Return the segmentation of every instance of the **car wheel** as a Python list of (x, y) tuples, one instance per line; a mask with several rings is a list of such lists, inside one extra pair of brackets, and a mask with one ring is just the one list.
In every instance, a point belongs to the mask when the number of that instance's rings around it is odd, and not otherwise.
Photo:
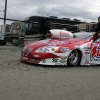
[(75, 66), (79, 65), (81, 58), (81, 52), (78, 50), (73, 50), (69, 55), (67, 62), (68, 65), (71, 66)]
[(2, 45), (6, 45), (6, 41), (4, 41), (3, 40)]

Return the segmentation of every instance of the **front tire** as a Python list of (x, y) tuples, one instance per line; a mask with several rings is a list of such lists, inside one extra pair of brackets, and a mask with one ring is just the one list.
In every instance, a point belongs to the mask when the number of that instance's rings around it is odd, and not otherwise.
[(4, 40), (2, 43), (2, 45), (6, 45), (6, 41)]
[(73, 50), (69, 55), (67, 62), (68, 67), (69, 66), (73, 66), (71, 67), (76, 66), (80, 64), (81, 56), (81, 52), (78, 50)]

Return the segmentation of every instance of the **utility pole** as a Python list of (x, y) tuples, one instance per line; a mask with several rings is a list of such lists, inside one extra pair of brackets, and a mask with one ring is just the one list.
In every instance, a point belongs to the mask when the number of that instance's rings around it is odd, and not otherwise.
[(3, 32), (5, 33), (6, 23), (6, 18), (7, 6), (7, 0), (5, 0), (5, 4), (4, 15), (4, 28)]

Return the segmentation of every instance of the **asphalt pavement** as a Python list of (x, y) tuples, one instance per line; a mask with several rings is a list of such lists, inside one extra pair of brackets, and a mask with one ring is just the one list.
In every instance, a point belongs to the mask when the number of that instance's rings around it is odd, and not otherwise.
[(100, 66), (79, 66), (75, 67), (57, 66), (43, 66), (26, 63), (20, 61), (21, 51), (22, 47), (15, 46), (10, 44), (8, 42), (6, 46), (0, 46), (0, 100), (100, 100)]

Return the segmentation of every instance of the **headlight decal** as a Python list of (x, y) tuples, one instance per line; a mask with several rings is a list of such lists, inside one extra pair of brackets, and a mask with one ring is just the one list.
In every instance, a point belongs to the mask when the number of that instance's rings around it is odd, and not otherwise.
[(45, 47), (42, 47), (37, 49), (35, 52), (40, 52), (43, 53), (41, 52), (50, 53), (60, 53), (69, 52), (71, 50), (67, 47), (63, 47), (53, 46), (49, 46)]
[(49, 46), (45, 47), (42, 47), (37, 49), (35, 52), (40, 52), (43, 53), (41, 52), (45, 53), (43, 52), (47, 53), (51, 53), (56, 51), (59, 47), (55, 46)]

